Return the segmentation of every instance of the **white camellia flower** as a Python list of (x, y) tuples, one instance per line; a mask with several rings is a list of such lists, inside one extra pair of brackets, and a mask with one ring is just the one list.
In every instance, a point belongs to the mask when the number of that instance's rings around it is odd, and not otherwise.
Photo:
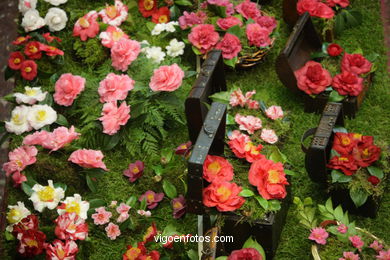
[(42, 212), (45, 207), (46, 209), (46, 207), (51, 210), (55, 209), (60, 201), (60, 200), (64, 198), (65, 194), (65, 192), (61, 187), (55, 188), (52, 180), (48, 180), (48, 186), (43, 186), (39, 184), (35, 184), (32, 188), (33, 192), (30, 198), (29, 198), (33, 203), (35, 211), (36, 209), (38, 212)]
[(172, 21), (168, 23), (167, 23), (165, 27), (165, 31), (170, 32), (175, 32), (176, 30), (175, 26), (179, 26), (179, 23), (176, 21)]
[(24, 14), (28, 11), (32, 9), (36, 9), (37, 1), (38, 0), (19, 0), (18, 8), (21, 13)]
[(17, 104), (24, 103), (32, 105), (36, 103), (38, 100), (38, 102), (42, 101), (46, 98), (47, 92), (42, 92), (41, 88), (39, 87), (34, 87), (32, 88), (28, 86), (26, 86), (25, 89), (25, 93), (14, 93), (14, 96), (16, 99)]
[(147, 58), (152, 60), (153, 62), (158, 63), (159, 63), (164, 60), (166, 54), (162, 51), (161, 47), (157, 47), (154, 46), (150, 47), (145, 48), (145, 54)]
[(167, 54), (172, 57), (176, 57), (184, 54), (185, 43), (180, 41), (179, 41), (175, 38), (176, 39), (172, 39), (169, 44), (166, 48), (167, 50)]
[(166, 25), (167, 24), (162, 23), (158, 23), (158, 25), (157, 23), (151, 32), (151, 35), (157, 35), (161, 34), (161, 32), (165, 31)]
[(45, 17), (45, 22), (51, 32), (58, 31), (60, 31), (65, 28), (68, 19), (67, 15), (65, 11), (59, 8), (50, 8), (48, 11), (48, 12)]
[(83, 219), (87, 219), (87, 212), (89, 209), (89, 202), (87, 201), (83, 201), (80, 195), (78, 194), (74, 194), (73, 197), (66, 197), (65, 201), (60, 202), (62, 203), (57, 209), (58, 215), (62, 215), (66, 213), (70, 213), (74, 212), (80, 217)]
[(27, 119), (31, 126), (36, 130), (37, 130), (41, 128), (46, 125), (50, 125), (51, 124), (57, 120), (57, 114), (55, 110), (51, 107), (47, 105), (35, 105), (31, 107), (27, 116)]
[(43, 18), (41, 17), (40, 16), (38, 11), (34, 9), (29, 9), (24, 15), (24, 16), (22, 20), (21, 26), (24, 27), (25, 31), (28, 32), (36, 30), (44, 26), (45, 24), (45, 22)]
[(65, 3), (69, 0), (45, 0), (45, 2), (47, 2), (51, 4), (52, 5), (57, 6)]
[(8, 208), (9, 210), (6, 216), (7, 220), (10, 225), (7, 226), (6, 231), (11, 232), (12, 232), (13, 228), (13, 226), (17, 224), (23, 219), (32, 213), (25, 207), (25, 206), (23, 202), (18, 201), (17, 204), (18, 205), (9, 205)]
[(9, 122), (5, 122), (5, 127), (8, 132), (11, 132), (16, 134), (19, 135), (23, 133), (31, 130), (32, 128), (28, 121), (28, 116), (30, 109), (31, 108), (23, 105), (22, 106), (18, 106), (14, 108), (11, 114), (11, 118)]

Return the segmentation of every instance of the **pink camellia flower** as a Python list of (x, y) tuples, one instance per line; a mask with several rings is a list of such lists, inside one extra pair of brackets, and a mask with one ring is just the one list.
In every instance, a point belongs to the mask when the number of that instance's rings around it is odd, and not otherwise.
[(254, 132), (262, 127), (262, 123), (261, 119), (253, 116), (243, 116), (239, 114), (236, 114), (235, 119), (235, 121), (238, 125), (239, 123), (239, 129), (247, 131), (249, 134), (253, 134)]
[(27, 181), (27, 177), (23, 174), (22, 173), (17, 171), (18, 172), (14, 172), (12, 176), (12, 181), (13, 179), (14, 185), (12, 186), (16, 187), (19, 187), (22, 183)]
[(351, 242), (353, 247), (357, 248), (360, 252), (363, 246), (364, 246), (364, 242), (362, 240), (360, 236), (356, 235), (354, 236), (349, 237), (349, 239)]
[(327, 239), (329, 235), (327, 231), (324, 228), (319, 227), (311, 229), (311, 233), (309, 237), (309, 239), (314, 241), (318, 244), (325, 245), (326, 243), (326, 239)]
[(255, 18), (255, 22), (261, 26), (261, 27), (265, 28), (270, 32), (272, 32), (277, 26), (277, 21), (274, 17), (268, 16), (259, 16)]
[(247, 135), (242, 133), (238, 130), (233, 130), (235, 131), (231, 131), (233, 132), (228, 136), (229, 140), (235, 140), (233, 139), (243, 138), (245, 143), (250, 142), (250, 137)]
[(71, 106), (78, 95), (84, 90), (86, 81), (84, 77), (72, 75), (71, 73), (65, 73), (67, 74), (62, 74), (55, 84), (55, 92), (53, 96), (54, 99), (57, 104), (65, 106)]
[(98, 34), (99, 30), (99, 25), (97, 21), (98, 15), (99, 14), (95, 11), (91, 11), (85, 15), (81, 18), (77, 20), (76, 24), (74, 26), (73, 32), (73, 36), (80, 36), (81, 41), (85, 41), (89, 38), (93, 38)]
[(141, 201), (144, 199), (146, 199), (146, 204), (147, 202), (148, 209), (154, 209), (158, 204), (164, 197), (164, 193), (156, 193), (153, 191), (149, 190), (144, 193), (144, 194), (139, 197), (139, 201)]
[(254, 45), (258, 47), (265, 47), (269, 46), (272, 42), (270, 37), (270, 31), (266, 28), (263, 27), (256, 23), (252, 23), (254, 24), (248, 24), (246, 28), (246, 35), (249, 42), (249, 45)]
[(376, 259), (381, 260), (390, 260), (390, 249), (386, 251), (383, 251), (385, 250), (380, 251), (378, 255), (377, 254)]
[(174, 91), (180, 87), (182, 83), (182, 81), (184, 77), (184, 72), (176, 63), (168, 66), (161, 66), (157, 69), (155, 69), (152, 77), (150, 81), (149, 85), (153, 92), (154, 91), (165, 91), (170, 92)]
[(106, 30), (106, 31), (100, 33), (99, 38), (101, 39), (102, 45), (108, 48), (113, 48), (111, 47), (115, 44), (114, 43), (122, 39), (128, 39), (129, 37), (128, 35), (123, 32), (120, 28), (113, 26), (108, 26), (108, 27)]
[(326, 0), (326, 4), (330, 7), (334, 7), (336, 5), (340, 5), (340, 7), (345, 8), (350, 4), (349, 0)]
[(102, 160), (104, 157), (103, 153), (99, 150), (78, 149), (80, 150), (78, 150), (74, 151), (70, 156), (68, 160), (82, 167), (87, 168), (100, 168), (106, 171), (108, 171), (107, 167), (106, 166)]
[(38, 150), (33, 146), (29, 146), (26, 145), (19, 147), (8, 153), (8, 155), (9, 161), (3, 164), (3, 169), (6, 173), (7, 177), (16, 172), (19, 172), (23, 170), (29, 165), (34, 164), (36, 161), (36, 156), (38, 152)]
[(242, 21), (238, 18), (234, 16), (228, 16), (230, 17), (223, 18), (219, 18), (216, 23), (222, 30), (226, 30), (236, 25), (242, 26), (243, 25)]
[(32, 134), (30, 134), (24, 137), (23, 142), (23, 144), (28, 145), (42, 145), (45, 140), (49, 138), (50, 132), (48, 132), (44, 130), (40, 131), (36, 131)]
[(54, 223), (56, 223), (55, 232), (56, 235), (59, 239), (64, 240), (69, 240), (67, 239), (76, 240), (84, 240), (87, 238), (88, 234), (88, 225), (83, 218), (79, 217), (76, 212), (72, 212), (70, 213), (66, 213), (62, 215), (58, 216)]
[(262, 260), (264, 259), (260, 253), (259, 251), (254, 248), (243, 248), (241, 249), (232, 251), (230, 255), (227, 259), (228, 260)]
[(241, 50), (242, 48), (240, 41), (240, 39), (236, 36), (232, 34), (228, 33), (226, 33), (220, 42), (216, 45), (216, 49), (220, 49), (222, 51), (222, 55), (224, 59), (232, 59), (236, 57)]
[(180, 16), (178, 20), (179, 22), (180, 27), (184, 30), (190, 27), (193, 27), (194, 25), (203, 24), (207, 17), (206, 13), (199, 11), (195, 13), (193, 12), (189, 13), (186, 11), (184, 11), (182, 16)]
[(343, 252), (343, 258), (339, 258), (339, 260), (358, 260), (360, 259), (358, 254), (354, 254), (353, 252)]
[(373, 249), (378, 253), (383, 249), (383, 245), (381, 244), (376, 240), (374, 240), (370, 245), (369, 247)]
[(234, 107), (237, 106), (239, 106), (244, 107), (247, 101), (247, 99), (243, 94), (240, 88), (236, 90), (235, 90), (231, 93), (230, 98), (229, 104)]
[(324, 91), (328, 86), (332, 84), (332, 78), (328, 70), (324, 69), (320, 63), (313, 61), (308, 61), (303, 67), (294, 72), (297, 80), (297, 85), (299, 89), (310, 95), (314, 94), (318, 94)]
[(94, 221), (94, 224), (97, 225), (103, 225), (109, 222), (111, 217), (112, 217), (112, 213), (108, 211), (106, 211), (105, 207), (98, 207), (100, 208), (95, 208), (95, 212), (97, 212), (91, 215), (93, 216), (91, 216)]
[(119, 235), (120, 237), (121, 232), (118, 225), (116, 225), (111, 222), (110, 222), (105, 229), (107, 235), (111, 240), (115, 240)]
[(273, 120), (280, 119), (278, 118), (283, 118), (284, 114), (282, 108), (279, 106), (277, 106), (273, 105), (266, 109), (265, 112), (268, 118), (272, 119)]
[(266, 142), (270, 144), (273, 144), (277, 142), (278, 140), (278, 138), (274, 130), (263, 128), (261, 134), (261, 139)]
[(192, 147), (192, 142), (190, 141), (187, 142), (182, 144), (178, 146), (175, 150), (175, 154), (179, 155), (183, 155), (184, 157), (188, 155)]
[(260, 106), (258, 101), (253, 100), (249, 100), (248, 99), (247, 104), (248, 109), (252, 109), (254, 110), (259, 109)]
[(129, 181), (133, 183), (134, 182), (139, 178), (142, 176), (144, 168), (144, 163), (141, 161), (137, 160), (135, 163), (131, 163), (129, 164), (128, 169), (124, 170), (123, 175), (127, 177), (129, 177)]
[(141, 210), (137, 210), (137, 213), (142, 216), (149, 217), (151, 216), (151, 212), (149, 211)]
[(348, 227), (346, 225), (342, 224), (340, 224), (337, 228), (337, 229), (341, 234), (345, 234), (348, 230)]
[(141, 51), (141, 47), (140, 43), (134, 40), (126, 39), (121, 38), (123, 39), (120, 40), (115, 42), (112, 47), (111, 50), (112, 66), (117, 70), (125, 71), (127, 70), (129, 65), (136, 59)]
[(128, 76), (124, 74), (120, 75), (117, 75), (113, 73), (109, 73), (104, 80), (99, 83), (99, 87), (98, 91), (100, 96), (100, 102), (105, 103), (103, 102), (108, 102), (127, 99), (128, 92), (134, 88), (135, 81)]
[(236, 11), (241, 14), (244, 18), (249, 19), (254, 19), (259, 16), (261, 15), (261, 13), (256, 3), (252, 2), (249, 0), (245, 0), (245, 1), (241, 3), (235, 7)]
[(226, 8), (226, 16), (230, 16), (234, 14), (234, 7), (233, 3), (230, 2), (230, 0), (207, 0), (207, 3), (211, 5), (214, 5), (224, 7)]
[(119, 0), (115, 0), (115, 4), (110, 6), (107, 5), (104, 9), (99, 12), (99, 16), (103, 19), (103, 23), (108, 24), (114, 26), (119, 26), (127, 19), (128, 15), (128, 7), (122, 3), (123, 2)]
[(64, 242), (60, 241), (62, 240), (55, 239), (52, 243), (47, 245), (46, 248), (46, 260), (76, 260), (76, 255), (78, 252), (78, 248), (77, 243), (72, 240), (67, 240)]
[(173, 210), (173, 217), (176, 219), (181, 218), (186, 212), (187, 204), (186, 206), (186, 201), (183, 195), (179, 195), (179, 197), (175, 198), (171, 201), (171, 203)]
[(347, 71), (360, 75), (360, 74), (364, 74), (370, 72), (372, 67), (372, 63), (365, 58), (360, 54), (351, 54), (345, 53), (342, 59), (341, 64), (341, 68), (342, 72)]
[(131, 207), (124, 203), (121, 203), (116, 209), (116, 210), (119, 214), (119, 218), (118, 216), (117, 221), (119, 223), (123, 223), (125, 221), (129, 218), (129, 213), (128, 213)]
[(356, 74), (346, 71), (345, 71), (340, 74), (336, 75), (333, 79), (333, 83), (332, 84), (333, 88), (341, 95), (358, 96), (363, 89), (363, 78), (358, 77)]
[(111, 208), (117, 207), (116, 206), (118, 202), (116, 201), (111, 201), (110, 205), (108, 206)]
[(188, 39), (194, 47), (195, 46), (203, 54), (207, 53), (210, 50), (218, 43), (219, 38), (219, 34), (215, 30), (214, 26), (210, 24), (203, 24), (195, 26), (191, 29), (191, 33), (188, 35)]
[(120, 126), (124, 126), (130, 118), (130, 106), (131, 105), (127, 106), (125, 100), (118, 108), (116, 102), (112, 102), (106, 103), (104, 104), (101, 116), (98, 120), (102, 121), (103, 127), (103, 133), (110, 135), (113, 135), (117, 133), (120, 128)]

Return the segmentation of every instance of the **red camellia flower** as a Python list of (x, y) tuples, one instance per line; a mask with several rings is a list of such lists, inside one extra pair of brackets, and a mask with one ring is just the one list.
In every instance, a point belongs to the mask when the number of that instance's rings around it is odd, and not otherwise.
[(297, 4), (297, 10), (300, 15), (304, 14), (306, 12), (310, 12), (308, 13), (312, 16), (329, 19), (333, 18), (334, 14), (334, 12), (330, 7), (323, 3), (317, 0), (299, 0)]
[(18, 253), (24, 257), (30, 258), (34, 256), (38, 255), (42, 253), (44, 249), (44, 244), (46, 239), (46, 235), (42, 232), (37, 230), (32, 230), (30, 229), (23, 232), (19, 233), (18, 232), (17, 238), (19, 241), (17, 248)]
[(324, 69), (320, 63), (313, 61), (308, 61), (303, 67), (296, 71), (295, 70), (295, 74), (297, 81), (297, 85), (299, 89), (310, 95), (314, 94), (318, 94), (324, 91), (328, 86), (332, 84), (332, 78), (329, 72), (325, 69)]
[(192, 142), (190, 141), (187, 142), (182, 144), (178, 146), (175, 150), (175, 154), (179, 155), (183, 155), (185, 157), (190, 153), (192, 146)]
[(327, 53), (331, 56), (339, 56), (343, 51), (343, 50), (340, 45), (339, 45), (335, 43), (331, 43), (333, 44), (329, 44), (327, 48)]
[(223, 181), (231, 181), (233, 178), (233, 168), (231, 164), (225, 159), (224, 158), (219, 156), (207, 155), (207, 156), (203, 165), (203, 178), (209, 182), (212, 182), (216, 180)]
[(224, 212), (229, 211), (233, 211), (240, 208), (245, 202), (244, 198), (238, 195), (243, 189), (235, 183), (231, 183), (224, 181), (215, 180), (215, 181), (208, 186), (208, 187), (203, 190), (203, 204), (208, 207), (216, 207), (218, 211)]
[(44, 44), (40, 44), (40, 50), (45, 52), (47, 56), (55, 56), (59, 55), (63, 56), (64, 54), (65, 53), (61, 50), (53, 46), (51, 46)]
[(153, 13), (155, 13), (157, 9), (157, 0), (138, 0), (138, 8), (143, 17), (149, 17), (153, 15)]
[(72, 240), (67, 240), (64, 242), (60, 241), (62, 240), (55, 239), (52, 244), (47, 245), (46, 250), (46, 260), (74, 260), (76, 259), (76, 255), (78, 251), (78, 247), (76, 243)]
[(230, 148), (237, 158), (245, 158), (246, 153), (245, 149), (247, 141), (248, 143), (248, 138), (245, 136), (243, 135), (236, 138), (231, 139), (228, 143), (228, 144)]
[(216, 45), (219, 39), (219, 35), (215, 30), (214, 26), (210, 24), (202, 24), (194, 27), (192, 27), (191, 32), (188, 36), (188, 39), (191, 43), (193, 45), (200, 50), (201, 53), (204, 54), (206, 53)]
[(44, 33), (42, 36), (46, 39), (46, 41), (50, 43), (55, 40), (58, 42), (62, 42), (63, 41), (59, 38), (55, 36), (51, 36), (49, 32), (48, 33)]
[(342, 72), (347, 71), (360, 75), (360, 74), (364, 74), (370, 72), (372, 65), (372, 63), (366, 59), (360, 54), (351, 54), (345, 53), (342, 59), (341, 66), (341, 70), (344, 71)]
[(170, 20), (170, 9), (169, 11), (168, 7), (165, 6), (160, 8), (159, 7), (158, 11), (154, 12), (152, 15), (152, 22), (157, 23), (155, 24), (162, 23), (168, 23)]
[(218, 49), (222, 50), (222, 55), (224, 59), (232, 59), (238, 55), (242, 48), (241, 46), (240, 39), (236, 36), (232, 34), (228, 33), (226, 33), (222, 40), (217, 44), (216, 49)]
[(21, 71), (21, 75), (24, 79), (32, 81), (37, 75), (37, 64), (32, 60), (26, 60), (22, 62), (20, 70)]
[(28, 230), (33, 230), (37, 231), (38, 229), (38, 219), (36, 215), (31, 214), (21, 220), (18, 224), (13, 226), (12, 234), (13, 234), (16, 238), (18, 234), (24, 232)]
[(186, 201), (183, 195), (179, 195), (179, 197), (172, 199), (171, 203), (173, 210), (173, 218), (177, 219), (182, 217), (186, 212), (187, 204), (186, 206)]
[(326, 0), (326, 4), (330, 7), (334, 7), (335, 5), (339, 5), (340, 7), (345, 8), (350, 4), (349, 0)]
[(28, 42), (29, 39), (31, 39), (31, 36), (19, 36), (21, 37), (17, 37), (16, 40), (15, 40), (11, 43), (15, 45), (20, 45), (25, 43)]
[(261, 151), (263, 147), (260, 143), (258, 146), (256, 146), (251, 142), (249, 142), (245, 144), (245, 157), (248, 162), (251, 163), (255, 161), (259, 160), (266, 157), (262, 154), (260, 154), (260, 150)]
[(256, 249), (252, 248), (244, 248), (240, 250), (236, 250), (232, 251), (232, 252), (228, 258), (228, 260), (262, 260), (263, 258), (259, 252)]
[(58, 216), (54, 223), (56, 223), (55, 232), (56, 236), (60, 239), (65, 240), (71, 239), (72, 240), (85, 240), (88, 235), (88, 225), (85, 221), (85, 220), (80, 217), (74, 212), (70, 213), (66, 213), (62, 215)]
[(11, 69), (15, 70), (19, 70), (21, 67), (22, 62), (24, 61), (24, 57), (22, 53), (20, 52), (12, 52), (8, 60), (8, 65)]
[(333, 79), (333, 83), (332, 84), (333, 88), (341, 95), (358, 96), (363, 89), (363, 78), (358, 77), (356, 74), (346, 71), (345, 71), (340, 74), (336, 75)]
[(123, 175), (129, 178), (129, 181), (133, 183), (134, 182), (139, 178), (142, 176), (144, 168), (144, 163), (141, 161), (138, 160), (134, 163), (130, 163), (128, 169), (124, 170)]
[(374, 145), (372, 136), (363, 136), (362, 139), (353, 150), (352, 155), (353, 153), (353, 158), (355, 159), (358, 166), (362, 167), (366, 167), (370, 166), (373, 162), (377, 161), (380, 157), (381, 150), (378, 146)]
[(40, 59), (42, 56), (42, 54), (40, 50), (40, 45), (41, 43), (37, 41), (31, 41), (25, 45), (24, 54), (29, 57), (27, 58), (34, 59)]
[(354, 174), (358, 168), (356, 164), (356, 162), (351, 155), (346, 155), (342, 156), (335, 156), (332, 158), (331, 159), (328, 164), (327, 167), (333, 169), (338, 169), (342, 171), (345, 175), (349, 176)]
[(152, 260), (158, 260), (160, 259), (160, 255), (158, 251), (154, 250), (147, 254), (147, 251), (145, 247), (143, 242), (139, 242), (137, 246), (138, 247), (133, 247), (130, 245), (127, 246), (127, 250), (123, 255), (123, 260), (139, 260), (143, 259)]
[(89, 13), (78, 19), (74, 26), (73, 31), (73, 36), (77, 37), (78, 36), (80, 37), (81, 41), (85, 41), (89, 38), (93, 38), (98, 34), (100, 27), (99, 28), (99, 23), (97, 22), (98, 14), (96, 11), (90, 11)]
[(358, 140), (358, 139), (355, 138), (356, 135), (352, 133), (348, 133), (336, 132), (334, 136), (333, 145), (332, 149), (333, 149), (339, 153), (339, 154), (344, 155), (351, 153), (356, 144)]
[(143, 237), (143, 241), (145, 244), (149, 242), (153, 241), (154, 238), (157, 234), (158, 232), (155, 224), (154, 221), (150, 227), (149, 226), (146, 232)]
[(139, 197), (139, 201), (141, 201), (144, 199), (146, 199), (146, 202), (148, 206), (148, 209), (152, 209), (156, 207), (160, 201), (164, 198), (164, 193), (156, 193), (153, 191), (149, 190), (144, 193), (144, 194)]
[(267, 160), (265, 157), (252, 163), (249, 173), (248, 179), (251, 184), (257, 187), (259, 193), (263, 198), (267, 200), (272, 199), (281, 199), (285, 198), (287, 194), (285, 186), (289, 184), (286, 178), (284, 171), (283, 164), (279, 162), (277, 164), (271, 160)]
[(249, 45), (254, 45), (258, 47), (264, 47), (269, 46), (272, 42), (271, 38), (268, 36), (270, 36), (270, 32), (267, 28), (263, 27), (256, 23), (251, 23), (253, 24), (248, 24), (246, 28), (246, 35), (249, 42)]
[(379, 184), (380, 183), (380, 179), (378, 177), (374, 176), (369, 176), (367, 180), (373, 185), (375, 186)]

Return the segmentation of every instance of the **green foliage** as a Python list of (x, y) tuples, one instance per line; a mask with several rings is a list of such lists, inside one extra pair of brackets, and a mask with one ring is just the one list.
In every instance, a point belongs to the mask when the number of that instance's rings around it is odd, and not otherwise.
[(76, 39), (73, 46), (76, 55), (81, 59), (82, 63), (87, 65), (91, 67), (94, 67), (98, 65), (103, 63), (108, 57), (108, 50), (103, 46), (102, 45), (98, 38), (92, 38), (94, 39), (89, 39), (86, 41), (81, 41), (80, 39)]

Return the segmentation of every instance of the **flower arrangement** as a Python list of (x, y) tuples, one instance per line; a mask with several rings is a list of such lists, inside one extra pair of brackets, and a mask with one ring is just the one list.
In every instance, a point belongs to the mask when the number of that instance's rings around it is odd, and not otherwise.
[(140, 13), (141, 13), (143, 17), (147, 18), (151, 17), (151, 21), (156, 24), (163, 24), (168, 23), (171, 19), (172, 14), (177, 14), (179, 11), (179, 7), (189, 7), (193, 5), (192, 0), (185, 0), (173, 1), (169, 0), (165, 1), (153, 0), (138, 0), (138, 9)]
[(237, 2), (228, 0), (214, 1), (209, 0), (203, 2), (200, 9), (196, 12), (189, 13), (185, 11), (179, 19), (179, 24), (182, 30), (188, 30), (188, 42), (192, 45), (192, 49), (195, 54), (204, 56), (209, 51), (214, 48), (222, 50), (224, 61), (227, 65), (234, 68), (236, 64), (241, 62), (240, 59), (245, 59), (245, 57), (251, 57), (256, 60), (261, 59), (264, 55), (272, 46), (274, 41), (277, 36), (276, 30), (277, 26), (277, 22), (275, 18), (264, 13), (257, 4), (248, 0)]
[(308, 239), (313, 241), (311, 252), (314, 259), (317, 260), (329, 258), (346, 260), (351, 259), (355, 260), (362, 259), (370, 259), (374, 257), (377, 259), (388, 259), (390, 256), (390, 250), (385, 241), (380, 239), (368, 231), (362, 228), (356, 227), (355, 222), (351, 222), (349, 218), (348, 213), (344, 211), (340, 205), (334, 208), (331, 199), (328, 199), (324, 205), (314, 205), (311, 198), (307, 198), (303, 201), (295, 196), (294, 202), (299, 213), (297, 217), (302, 225), (311, 231)]

